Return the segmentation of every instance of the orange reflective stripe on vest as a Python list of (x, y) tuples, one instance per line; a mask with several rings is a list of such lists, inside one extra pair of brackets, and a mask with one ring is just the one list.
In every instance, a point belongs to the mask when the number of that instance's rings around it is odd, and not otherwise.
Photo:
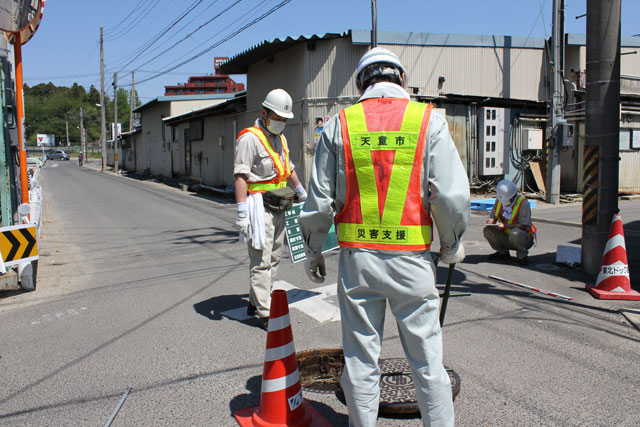
[(426, 132), (432, 107), (427, 105), (400, 98), (377, 98), (366, 100), (345, 109), (340, 114), (346, 164), (347, 196), (344, 208), (335, 218), (338, 234), (338, 241), (341, 246), (391, 250), (428, 250), (432, 239), (432, 220), (425, 210), (421, 195), (421, 175)]
[(289, 158), (289, 152), (283, 136), (279, 135), (284, 156), (284, 164), (280, 156), (270, 143), (269, 139), (259, 127), (251, 127), (243, 130), (238, 134), (238, 138), (248, 132), (257, 136), (262, 145), (269, 155), (272, 160), (277, 173), (276, 177), (270, 180), (254, 182), (247, 182), (247, 189), (248, 193), (260, 193), (285, 187), (287, 181), (291, 174)]
[[(506, 225), (512, 225), (515, 221), (522, 203), (523, 202), (528, 202), (524, 196), (519, 196), (516, 201), (511, 213), (511, 217), (507, 219)], [(502, 211), (502, 204), (500, 201), (496, 200), (495, 210), (494, 215), (497, 219), (500, 219), (500, 215)], [(535, 226), (532, 223), (530, 227), (526, 232), (532, 237), (536, 230)], [(511, 229), (505, 229), (506, 234), (510, 234)]]

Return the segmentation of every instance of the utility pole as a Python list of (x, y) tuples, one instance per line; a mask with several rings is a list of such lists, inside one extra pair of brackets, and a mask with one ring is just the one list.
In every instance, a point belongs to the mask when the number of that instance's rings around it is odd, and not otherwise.
[(101, 86), (100, 96), (101, 118), (101, 140), (102, 162), (102, 171), (106, 170), (105, 169), (107, 159), (106, 144), (106, 132), (105, 105), (104, 92), (105, 94), (104, 85), (104, 48), (103, 27), (100, 27), (100, 64)]
[(81, 133), (80, 138), (80, 142), (81, 146), (80, 149), (83, 154), (83, 156), (86, 156), (85, 149), (84, 124), (83, 126), (83, 111), (81, 106), (80, 109), (80, 131)]
[(600, 268), (603, 253), (607, 240), (613, 214), (618, 213), (619, 142), (620, 82), (621, 0), (610, 0), (606, 2), (599, 0), (587, 0), (586, 99), (584, 166), (583, 224), (581, 262), (583, 270), (590, 275), (597, 274)]
[(547, 158), (547, 193), (546, 198), (548, 203), (554, 204), (559, 204), (561, 169), (559, 161), (559, 147), (561, 139), (558, 123), (564, 118), (564, 84), (563, 80), (564, 46), (564, 0), (553, 0), (553, 17), (552, 21), (553, 33), (552, 37), (553, 53), (553, 83), (551, 104), (551, 136)]
[(70, 145), (69, 139), (68, 124), (68, 119), (65, 119), (66, 127), (66, 139), (67, 147), (71, 146)]
[(376, 0), (372, 0), (371, 2), (372, 14), (372, 22), (371, 43), (371, 48), (373, 48), (377, 46), (377, 2)]
[(113, 85), (114, 89), (114, 133), (113, 137), (114, 157), (114, 170), (117, 174), (119, 170), (119, 161), (118, 157), (119, 153), (118, 132), (118, 122), (117, 99), (117, 73), (114, 73), (114, 81)]
[(129, 129), (130, 133), (134, 128), (133, 123), (133, 112), (135, 101), (135, 71), (133, 70), (131, 71), (132, 75), (132, 86), (130, 96), (130, 118)]

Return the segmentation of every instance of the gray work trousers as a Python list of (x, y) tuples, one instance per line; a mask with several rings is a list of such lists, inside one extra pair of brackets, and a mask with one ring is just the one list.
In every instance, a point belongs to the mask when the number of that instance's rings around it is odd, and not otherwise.
[(429, 252), (391, 254), (343, 247), (340, 254), (338, 288), (338, 297), (342, 321), (342, 334), (345, 363), (341, 384), (344, 391), (349, 413), (349, 425), (354, 426), (375, 426), (378, 412), (380, 391), (380, 370), (378, 364), (383, 336), (385, 314), (387, 301), (395, 318), (403, 350), (411, 366), (412, 376), (416, 386), (418, 404), (425, 426), (454, 426), (454, 411), (450, 381), (442, 362), (442, 336), (439, 321), (440, 298), (435, 285), (435, 267)]
[(250, 265), (250, 285), (249, 302), (256, 307), (256, 312), (259, 317), (268, 317), (270, 308), (271, 293), (278, 266), (280, 261), (284, 238), (285, 224), (285, 218), (284, 211), (280, 212), (275, 212), (265, 208), (265, 249), (261, 250), (257, 250), (251, 245), (251, 241), (248, 242), (248, 250)]
[(483, 234), (493, 249), (502, 254), (509, 254), (509, 250), (515, 250), (518, 259), (522, 259), (527, 256), (529, 250), (533, 244), (533, 239), (526, 231), (517, 228), (511, 229), (510, 233), (508, 234), (496, 227), (492, 226), (486, 226), (483, 230)]

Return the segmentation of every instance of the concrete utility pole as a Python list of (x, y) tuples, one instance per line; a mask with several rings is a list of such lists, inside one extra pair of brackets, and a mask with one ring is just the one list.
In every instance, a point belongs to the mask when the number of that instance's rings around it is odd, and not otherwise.
[(372, 22), (371, 43), (371, 48), (373, 48), (377, 46), (377, 2), (376, 0), (372, 0), (371, 2), (372, 14)]
[(114, 73), (114, 81), (113, 85), (114, 89), (114, 132), (113, 136), (114, 158), (114, 170), (117, 174), (119, 170), (119, 161), (118, 157), (119, 153), (118, 132), (118, 122), (117, 99), (117, 73)]
[(586, 273), (594, 275), (599, 271), (610, 227), (613, 214), (618, 212), (619, 141), (620, 99), (620, 51), (621, 35), (620, 30), (621, 0), (587, 0), (586, 101), (584, 167), (583, 223), (581, 263), (583, 269)]
[(559, 161), (559, 149), (560, 139), (558, 123), (564, 116), (564, 84), (563, 80), (564, 56), (564, 0), (553, 0), (553, 17), (552, 21), (553, 33), (552, 39), (553, 49), (553, 84), (550, 114), (551, 114), (551, 137), (549, 146), (547, 166), (547, 193), (546, 198), (548, 203), (555, 204), (559, 203), (560, 188), (561, 168)]
[(69, 140), (68, 123), (68, 119), (65, 120), (66, 126), (66, 144), (68, 148), (70, 144)]
[(104, 80), (104, 48), (103, 27), (100, 27), (100, 63), (101, 85), (100, 97), (101, 117), (101, 140), (102, 162), (102, 171), (104, 171), (106, 164), (107, 159), (106, 146), (106, 121), (105, 117)]
[(130, 96), (130, 117), (129, 130), (130, 132), (134, 129), (133, 122), (133, 112), (135, 101), (135, 71), (131, 70), (132, 76), (132, 86)]
[(84, 147), (85, 143), (84, 134), (83, 115), (83, 111), (81, 106), (80, 109), (80, 141), (81, 147), (80, 149), (84, 156)]

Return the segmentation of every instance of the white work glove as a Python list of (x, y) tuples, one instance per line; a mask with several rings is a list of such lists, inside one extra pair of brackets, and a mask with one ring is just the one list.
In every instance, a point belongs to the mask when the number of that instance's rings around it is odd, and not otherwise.
[(305, 202), (307, 198), (307, 193), (302, 184), (299, 184), (295, 189), (296, 197), (297, 195), (298, 202)]
[(324, 256), (321, 253), (320, 255), (312, 256), (307, 255), (307, 257), (304, 262), (305, 271), (308, 277), (314, 282), (318, 283), (322, 283), (325, 279), (326, 273)]
[(238, 207), (237, 216), (235, 225), (240, 231), (246, 239), (250, 238), (251, 229), (249, 217), (246, 202), (241, 202), (237, 205)]
[(447, 264), (454, 264), (459, 263), (463, 261), (465, 257), (465, 251), (464, 247), (461, 242), (456, 250), (446, 250), (441, 248), (440, 255), (440, 260)]

